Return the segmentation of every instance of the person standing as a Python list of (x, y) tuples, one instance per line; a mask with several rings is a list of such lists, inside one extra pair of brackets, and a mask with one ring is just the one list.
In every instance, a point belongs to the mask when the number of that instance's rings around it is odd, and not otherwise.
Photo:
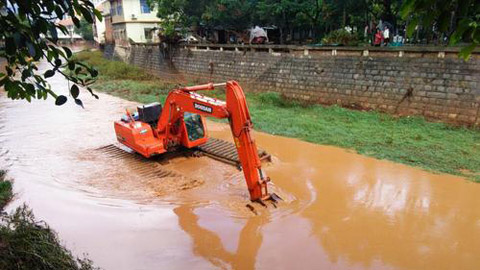
[(379, 29), (377, 29), (377, 31), (374, 37), (374, 46), (378, 46), (377, 47), (382, 45), (383, 41), (383, 34), (381, 30)]
[(389, 44), (390, 38), (389, 28), (386, 26), (384, 31), (383, 34), (385, 45), (386, 47)]

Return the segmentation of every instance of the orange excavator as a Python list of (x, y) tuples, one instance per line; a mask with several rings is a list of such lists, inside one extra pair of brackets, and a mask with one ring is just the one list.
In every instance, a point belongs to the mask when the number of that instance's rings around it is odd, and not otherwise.
[[(206, 129), (205, 117), (228, 118), (237, 152), (249, 192), (251, 200), (265, 206), (264, 201), (269, 200), (275, 202), (280, 199), (277, 195), (269, 193), (267, 184), (270, 180), (262, 169), (255, 142), (251, 134), (252, 124), (244, 93), (237, 81), (227, 81), (229, 82), (216, 84), (212, 83), (201, 85), (185, 87), (173, 90), (168, 95), (164, 107), (157, 103), (138, 107), (138, 115), (133, 115), (128, 111), (122, 119), (114, 123), (115, 130), (118, 141), (128, 147), (147, 158), (167, 152), (175, 151), (181, 146), (188, 148), (193, 148), (206, 143), (208, 139)], [(202, 95), (196, 92), (203, 90), (211, 90), (223, 86), (226, 90), (226, 102)]]

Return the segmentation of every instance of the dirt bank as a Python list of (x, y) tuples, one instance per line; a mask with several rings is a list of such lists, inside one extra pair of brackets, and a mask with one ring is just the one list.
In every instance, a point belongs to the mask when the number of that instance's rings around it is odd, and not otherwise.
[[(22, 101), (11, 101), (0, 97), (0, 159), (16, 180), (15, 187), (18, 198), (10, 207), (27, 201), (37, 217), (48, 222), (77, 254), (87, 252), (96, 265), (109, 269), (364, 269), (477, 269), (480, 250), (480, 185), (453, 176), (433, 174), (406, 166), (364, 157), (339, 148), (322, 146), (256, 132), (257, 144), (273, 155), (273, 162), (265, 169), (274, 182), (274, 190), (286, 199), (278, 208), (260, 209), (260, 215), (255, 216), (245, 208), (248, 196), (242, 176), (235, 168), (205, 157), (197, 158), (180, 157), (143, 163), (149, 170), (168, 169), (182, 176), (170, 178), (149, 178), (130, 160), (109, 157), (96, 149), (114, 142), (113, 121), (127, 108), (136, 104), (102, 94), (98, 101), (84, 93), (85, 111), (71, 102), (62, 107), (55, 107), (52, 102), (37, 102), (27, 105)], [(230, 134), (226, 125), (208, 122), (210, 136), (230, 140)], [(50, 80), (54, 89), (60, 92), (67, 90), (67, 83), (57, 76)]]

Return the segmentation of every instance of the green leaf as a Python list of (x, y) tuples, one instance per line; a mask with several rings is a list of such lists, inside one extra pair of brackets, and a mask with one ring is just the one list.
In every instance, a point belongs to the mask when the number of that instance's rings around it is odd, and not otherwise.
[(415, 0), (405, 0), (400, 9), (400, 14), (402, 18), (402, 19), (406, 19), (409, 16), (413, 9), (414, 3), (415, 5)]
[(56, 71), (51, 70), (47, 70), (44, 74), (44, 77), (47, 78), (54, 76), (55, 72)]
[(71, 61), (70, 62), (69, 60), (68, 65), (69, 70), (74, 70), (75, 68), (75, 62)]
[(79, 9), (86, 21), (92, 24), (93, 23), (93, 19), (92, 15), (89, 10), (82, 6), (79, 6)]
[(462, 48), (460, 52), (459, 53), (459, 57), (467, 61), (470, 59), (471, 54), (473, 51), (479, 44), (473, 43), (468, 46), (463, 48)]
[(60, 106), (66, 103), (67, 99), (67, 97), (63, 95), (60, 95), (56, 98), (55, 105)]
[(77, 28), (80, 28), (80, 22), (78, 18), (74, 17), (72, 17), (72, 20), (74, 24)]
[(75, 103), (80, 106), (84, 109), (84, 107), (83, 102), (79, 99), (75, 99)]
[(13, 34), (14, 42), (15, 40), (15, 45), (20, 48), (25, 46), (25, 40), (22, 36), (21, 33), (17, 32)]
[(93, 77), (97, 77), (98, 75), (98, 71), (94, 68), (93, 67), (90, 71), (91, 76)]
[(28, 69), (24, 69), (22, 72), (22, 76), (21, 77), (22, 81), (24, 81), (29, 77), (30, 77), (31, 74), (29, 70)]
[(50, 25), (49, 31), (54, 42), (56, 42), (58, 39), (58, 33), (56, 28), (53, 24), (51, 27)]
[(93, 10), (93, 11), (95, 15), (100, 22), (102, 22), (103, 18), (103, 17), (100, 11), (96, 9)]
[(73, 55), (71, 50), (67, 47), (62, 46), (62, 47), (66, 54), (67, 58), (73, 57), (71, 56)]
[(56, 9), (54, 10), (58, 18), (59, 19), (61, 19), (59, 20), (63, 19), (64, 13), (60, 5), (58, 5), (54, 8)]
[(411, 37), (413, 34), (415, 30), (417, 25), (418, 25), (418, 18), (413, 18), (415, 19), (412, 19), (409, 23), (407, 27), (407, 36)]
[(457, 27), (454, 32), (450, 38), (450, 42), (449, 43), (450, 45), (454, 45), (458, 43), (462, 38), (465, 32), (468, 30), (469, 26), (469, 20), (465, 19), (464, 19), (459, 22)]
[(8, 76), (12, 76), (13, 75), (13, 71), (9, 66), (5, 66), (5, 68), (7, 72)]
[(10, 55), (15, 55), (15, 53), (17, 49), (13, 38), (9, 37), (5, 39), (5, 49), (7, 54)]
[(35, 89), (34, 85), (29, 83), (26, 83), (23, 85), (26, 91), (30, 96), (34, 96), (35, 94)]
[(79, 95), (79, 90), (78, 86), (74, 84), (74, 86), (73, 84), (70, 90), (70, 92), (73, 98), (76, 99)]

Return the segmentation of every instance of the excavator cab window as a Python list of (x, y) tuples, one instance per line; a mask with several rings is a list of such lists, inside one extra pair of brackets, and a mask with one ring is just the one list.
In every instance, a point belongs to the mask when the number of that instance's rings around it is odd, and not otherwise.
[(184, 121), (186, 128), (189, 142), (190, 141), (195, 141), (199, 139), (204, 138), (205, 134), (203, 122), (201, 116), (197, 114), (186, 112), (184, 114)]

